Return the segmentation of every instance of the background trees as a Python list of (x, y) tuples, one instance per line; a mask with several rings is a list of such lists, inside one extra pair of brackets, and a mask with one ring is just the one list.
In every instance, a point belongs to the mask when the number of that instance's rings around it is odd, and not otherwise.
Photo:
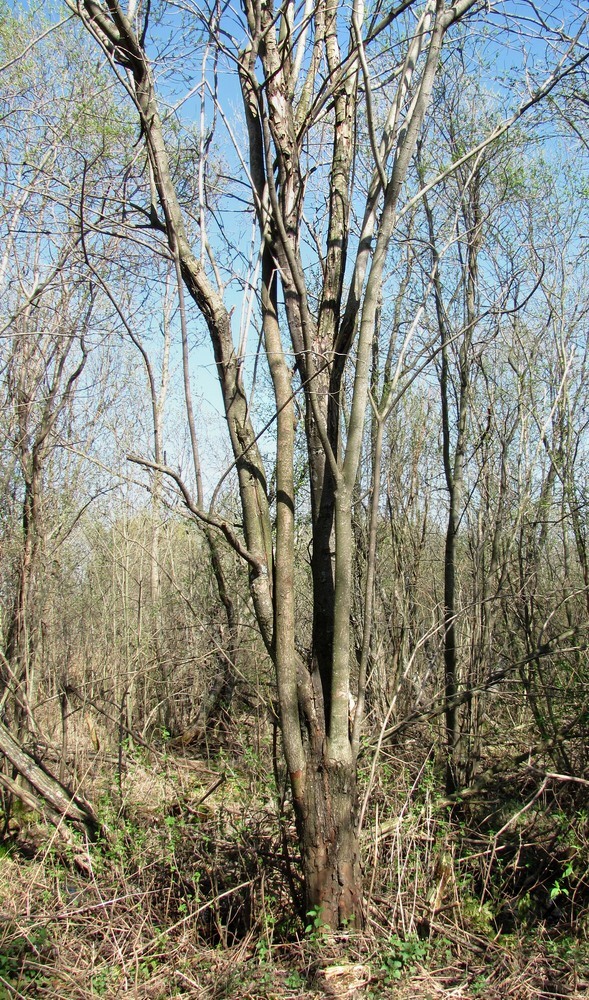
[[(44, 696), (59, 697), (62, 771), (81, 706), (91, 713), (95, 741), (116, 740), (120, 785), (125, 740), (164, 733), (182, 745), (211, 735), (204, 722), (218, 693), (241, 689), (240, 711), (255, 718), (258, 735), (278, 712), (305, 882), (302, 906), (333, 927), (365, 920), (358, 827), (373, 819), (369, 792), (358, 793), (358, 762), (418, 724), (452, 801), (467, 798), (503, 759), (533, 746), (542, 766), (581, 779), (587, 570), (584, 502), (584, 207), (581, 184), (561, 167), (557, 137), (545, 140), (550, 104), (583, 68), (585, 24), (579, 11), (566, 8), (566, 24), (546, 17), (529, 37), (504, 7), (407, 3), (392, 11), (246, 4), (238, 13), (182, 4), (88, 3), (69, 3), (73, 17), (64, 28), (67, 59), (56, 50), (62, 94), (48, 90), (46, 117), (38, 111), (40, 91), (52, 82), (21, 76), (36, 47), (3, 72), (28, 94), (24, 111), (12, 93), (13, 149), (6, 154), (6, 229), (15, 246), (4, 262), (13, 300), (6, 317), (7, 454), (13, 454), (11, 488), (25, 513), (22, 532), (5, 522), (18, 570), (5, 601), (5, 691), (32, 728), (53, 718), (34, 682), (33, 651)], [(41, 463), (34, 494), (68, 496), (69, 514), (53, 529), (37, 515), (34, 538), (64, 537), (50, 573), (32, 569), (28, 537), (28, 480)], [(34, 579), (42, 579), (55, 621), (65, 589), (72, 598), (50, 644), (41, 602), (19, 611)], [(508, 39), (512, 88), (480, 61), (479, 29), (491, 54)], [(31, 152), (25, 123), (48, 150), (28, 181)], [(206, 398), (219, 401), (225, 439), (203, 415)], [(67, 632), (68, 664), (57, 682), (54, 671)], [(267, 689), (267, 661), (274, 665), (278, 703)], [(522, 39), (530, 61), (527, 78), (517, 60)], [(79, 469), (95, 469), (78, 497)]]

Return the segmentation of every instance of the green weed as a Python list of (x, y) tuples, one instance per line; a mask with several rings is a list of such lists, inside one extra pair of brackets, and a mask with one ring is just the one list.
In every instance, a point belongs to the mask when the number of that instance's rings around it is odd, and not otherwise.
[(421, 940), (415, 936), (411, 936), (405, 939), (393, 934), (389, 939), (387, 949), (380, 955), (380, 972), (384, 974), (384, 982), (388, 984), (401, 979), (404, 974), (412, 970), (416, 963), (422, 962), (426, 959), (429, 951), (429, 943)]

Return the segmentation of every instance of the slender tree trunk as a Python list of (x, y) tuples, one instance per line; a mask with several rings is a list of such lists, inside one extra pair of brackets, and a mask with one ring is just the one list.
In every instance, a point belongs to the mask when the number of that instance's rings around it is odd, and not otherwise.
[(23, 507), (23, 547), (19, 561), (15, 596), (6, 636), (5, 655), (6, 663), (2, 668), (2, 681), (5, 694), (12, 693), (12, 699), (6, 699), (5, 707), (6, 718), (14, 725), (16, 732), (21, 732), (25, 724), (25, 720), (30, 717), (30, 703), (32, 692), (31, 660), (33, 650), (29, 609), (34, 581), (34, 551), (36, 547), (33, 540), (33, 530), (30, 518), (30, 495), (27, 485), (26, 489), (27, 495)]
[[(433, 215), (426, 197), (424, 203), (428, 224), (434, 269), (434, 288), (437, 320), (440, 338), (440, 390), (442, 425), (442, 453), (445, 482), (448, 496), (448, 511), (445, 536), (444, 563), (444, 666), (446, 737), (447, 750), (446, 793), (453, 794), (467, 775), (470, 766), (467, 762), (468, 752), (464, 753), (464, 760), (460, 760), (462, 749), (460, 723), (456, 702), (460, 681), (460, 664), (457, 619), (459, 611), (456, 598), (457, 576), (457, 543), (464, 492), (464, 472), (470, 424), (472, 399), (471, 348), (477, 317), (478, 256), (481, 236), (480, 189), (480, 176), (478, 172), (467, 179), (462, 193), (465, 234), (465, 259), (462, 265), (461, 283), (464, 306), (464, 324), (457, 347), (456, 386), (453, 390), (451, 354), (453, 337), (445, 307)], [(456, 400), (456, 417), (452, 420), (451, 403), (453, 396)], [(470, 685), (470, 670), (465, 682)]]

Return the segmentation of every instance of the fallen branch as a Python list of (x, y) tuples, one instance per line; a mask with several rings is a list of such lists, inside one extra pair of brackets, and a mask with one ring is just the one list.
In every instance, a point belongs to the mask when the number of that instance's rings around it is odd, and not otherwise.
[(20, 776), (26, 780), (34, 791), (22, 787), (5, 775), (0, 775), (1, 783), (27, 805), (45, 815), (49, 821), (56, 825), (61, 825), (64, 820), (94, 841), (101, 837), (108, 840), (108, 834), (89, 802), (60, 782), (44, 765), (21, 747), (10, 733), (4, 724), (0, 722), (0, 751)]

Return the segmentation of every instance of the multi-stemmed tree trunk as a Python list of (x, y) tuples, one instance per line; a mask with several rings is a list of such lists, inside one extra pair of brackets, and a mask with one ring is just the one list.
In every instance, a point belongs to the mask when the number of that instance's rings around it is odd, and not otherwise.
[[(283, 744), (298, 826), (307, 904), (330, 927), (363, 921), (362, 888), (356, 824), (356, 769), (364, 701), (365, 655), (359, 667), (353, 656), (351, 631), (353, 552), (352, 510), (369, 403), (371, 362), (383, 286), (404, 183), (428, 107), (446, 33), (476, 7), (475, 1), (409, 0), (390, 10), (366, 11), (361, 0), (347, 7), (325, 0), (299, 8), (290, 0), (278, 8), (265, 0), (243, 0), (239, 25), (237, 9), (226, 15), (216, 6), (188, 4), (195, 26), (236, 70), (245, 116), (246, 152), (237, 140), (235, 155), (259, 225), (259, 312), (261, 336), (273, 393), (275, 502), (270, 499), (269, 479), (258, 443), (253, 410), (244, 385), (244, 359), (233, 340), (231, 297), (225, 291), (205, 228), (206, 204), (197, 205), (202, 253), (197, 248), (177, 185), (153, 71), (148, 54), (150, 3), (130, 3), (126, 11), (118, 0), (65, 0), (101, 46), (136, 109), (157, 202), (149, 207), (156, 228), (162, 229), (180, 282), (199, 308), (210, 335), (240, 490), (243, 533), (191, 495), (174, 469), (144, 461), (175, 480), (192, 514), (222, 533), (249, 566), (251, 595), (261, 635), (275, 666)], [(295, 437), (299, 396), (304, 412), (312, 541), (313, 620), (310, 644), (298, 631), (295, 610)], [(218, 101), (216, 71), (199, 82)], [(364, 636), (370, 635), (370, 608), (364, 608)]]

